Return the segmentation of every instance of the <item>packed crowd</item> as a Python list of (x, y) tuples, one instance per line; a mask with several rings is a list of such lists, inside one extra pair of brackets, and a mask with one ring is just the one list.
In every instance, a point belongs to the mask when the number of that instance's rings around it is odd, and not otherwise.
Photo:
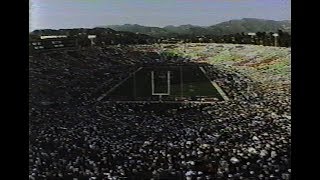
[(126, 77), (132, 72), (137, 69), (137, 65), (152, 60), (156, 53), (150, 52), (151, 53), (145, 52), (141, 53), (128, 48), (123, 48), (112, 47), (110, 48), (88, 48), (80, 50), (73, 50), (57, 52), (55, 51), (36, 54), (29, 58), (29, 85), (30, 103), (37, 103), (42, 105), (61, 104), (72, 104), (77, 105), (90, 103), (96, 99), (102, 89), (109, 89)]
[[(148, 58), (145, 53), (126, 53), (129, 49), (123, 48), (115, 49), (94, 49), (73, 53), (67, 52), (42, 54), (30, 60), (30, 81), (32, 85), (30, 91), (31, 104), (29, 112), (30, 119), (29, 172), (29, 179), (162, 179), (271, 179), (290, 179), (291, 171), (290, 161), (291, 157), (291, 140), (290, 93), (274, 91), (273, 89), (259, 89), (260, 85), (239, 73), (216, 68), (210, 65), (203, 66), (209, 77), (223, 87), (231, 101), (221, 101), (210, 104), (185, 104), (143, 103), (139, 104), (127, 103), (88, 103), (95, 98), (89, 98), (96, 87), (100, 87), (106, 79), (115, 78), (115, 82), (128, 74), (133, 66), (123, 66), (117, 64), (121, 62), (145, 63)], [(46, 90), (40, 89), (51, 84), (52, 89), (62, 87), (61, 91)], [(55, 106), (49, 102), (67, 102), (63, 105)], [(114, 72), (104, 76), (103, 72)], [(153, 53), (149, 58), (154, 60)], [(105, 86), (113, 86), (111, 82)], [(55, 98), (48, 100), (44, 98)]]

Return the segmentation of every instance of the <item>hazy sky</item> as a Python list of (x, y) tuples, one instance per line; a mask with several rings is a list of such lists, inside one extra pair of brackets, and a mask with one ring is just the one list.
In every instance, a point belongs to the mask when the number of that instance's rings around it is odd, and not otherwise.
[(189, 24), (205, 26), (212, 25), (233, 19), (250, 18), (256, 18), (276, 20), (291, 20), (291, 0), (30, 0), (31, 11), (30, 22), (30, 30), (49, 28), (53, 29), (68, 28), (91, 28), (96, 26), (107, 25), (136, 24), (162, 27), (168, 25), (178, 25)]

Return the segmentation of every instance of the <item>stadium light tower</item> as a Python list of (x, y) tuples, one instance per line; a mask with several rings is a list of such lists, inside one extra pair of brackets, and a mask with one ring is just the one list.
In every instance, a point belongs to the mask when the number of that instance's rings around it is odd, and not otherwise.
[(278, 33), (274, 33), (273, 36), (275, 37), (275, 41), (274, 44), (276, 48), (278, 45), (278, 38), (279, 34)]
[(95, 45), (94, 40), (96, 37), (96, 35), (88, 35), (88, 40), (89, 38), (91, 42), (91, 46)]

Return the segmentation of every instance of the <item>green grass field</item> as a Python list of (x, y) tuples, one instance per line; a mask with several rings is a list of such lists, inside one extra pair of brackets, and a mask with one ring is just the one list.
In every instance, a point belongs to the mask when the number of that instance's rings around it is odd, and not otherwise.
[(167, 91), (167, 71), (170, 71), (170, 95), (163, 98), (172, 99), (181, 97), (188, 98), (198, 97), (217, 98), (222, 100), (221, 96), (211, 83), (205, 76), (198, 66), (166, 66), (162, 67), (157, 67), (144, 67), (133, 76), (126, 81), (109, 94), (108, 97), (115, 99), (119, 98), (129, 100), (145, 99), (153, 97), (158, 99), (158, 96), (152, 96), (151, 77), (151, 71), (154, 71), (155, 77), (154, 75), (155, 92), (161, 93)]

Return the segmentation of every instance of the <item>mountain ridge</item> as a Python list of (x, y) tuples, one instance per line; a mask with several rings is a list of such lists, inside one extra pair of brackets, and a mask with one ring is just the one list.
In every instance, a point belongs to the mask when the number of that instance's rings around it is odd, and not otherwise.
[(166, 36), (171, 34), (186, 35), (195, 35), (199, 36), (204, 35), (224, 35), (240, 33), (245, 32), (243, 33), (254, 32), (275, 32), (279, 30), (291, 33), (291, 20), (284, 20), (278, 21), (274, 20), (251, 18), (243, 18), (241, 19), (235, 19), (223, 22), (208, 26), (190, 25), (192, 24), (180, 25), (168, 25), (163, 27), (149, 26), (145, 26), (137, 24), (110, 25), (104, 26), (99, 26), (97, 27), (109, 28), (118, 31), (126, 31), (145, 34), (158, 37), (162, 36)]

